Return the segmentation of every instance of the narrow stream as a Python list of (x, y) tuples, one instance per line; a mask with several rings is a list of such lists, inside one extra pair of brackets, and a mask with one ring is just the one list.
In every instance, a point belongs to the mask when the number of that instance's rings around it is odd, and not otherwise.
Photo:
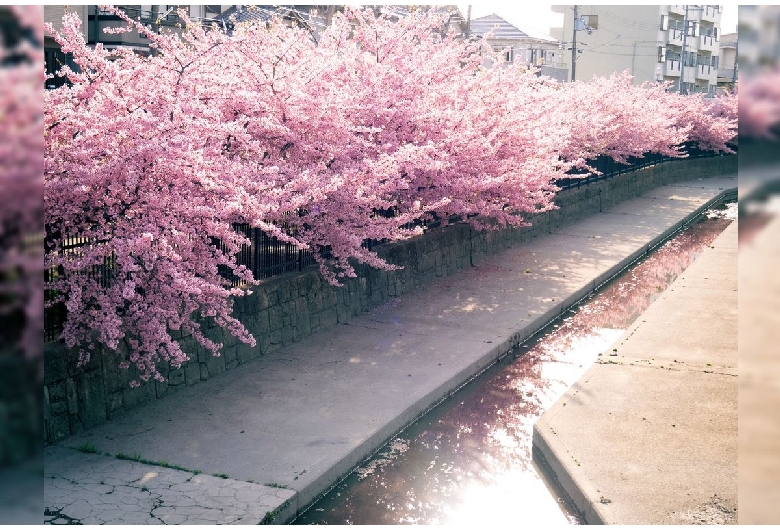
[(573, 309), (566, 316), (518, 348), (384, 446), (376, 454), (297, 519), (293, 524), (505, 524), (520, 520), (533, 521), (534, 525), (582, 523), (579, 517), (537, 467), (531, 455), (533, 424), (596, 360), (653, 301), (737, 216), (737, 202), (728, 203), (711, 209), (639, 263), (630, 268)]

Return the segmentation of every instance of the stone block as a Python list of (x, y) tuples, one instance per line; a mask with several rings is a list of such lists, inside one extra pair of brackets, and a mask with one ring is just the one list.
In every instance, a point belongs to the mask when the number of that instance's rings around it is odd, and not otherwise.
[(123, 369), (119, 367), (120, 363), (129, 359), (128, 347), (124, 341), (120, 341), (119, 347), (116, 351), (105, 349), (102, 354), (102, 369), (104, 381), (104, 388), (107, 393), (120, 391), (128, 387), (129, 383), (133, 378), (137, 377), (136, 370)]
[(48, 385), (49, 391), (49, 398), (52, 403), (57, 402), (64, 402), (66, 399), (66, 391), (65, 380)]
[(239, 339), (232, 334), (229, 330), (223, 330), (223, 344), (225, 348), (229, 347), (234, 346), (239, 343)]
[(307, 298), (299, 298), (296, 302), (296, 327), (300, 337), (308, 336), (311, 332), (310, 325), (310, 316)]
[[(224, 330), (218, 326), (214, 326), (204, 331), (204, 336), (208, 339), (212, 341), (217, 344), (223, 344), (224, 338)], [(191, 356), (192, 359), (197, 358), (192, 356)]]
[(281, 311), (275, 308), (269, 311), (269, 321), (270, 331), (273, 332), (279, 330), (283, 327), (283, 316)]
[[(226, 368), (225, 363), (225, 349), (222, 349), (219, 356), (215, 356), (209, 352), (204, 363), (208, 370), (209, 376), (212, 377), (225, 371)], [(190, 384), (189, 379), (187, 382), (188, 386)]]
[(237, 346), (237, 359), (239, 363), (244, 363), (256, 358), (260, 356), (261, 352), (260, 341), (256, 336), (257, 341), (257, 345), (253, 347), (247, 344), (241, 343)]
[(168, 388), (169, 384), (168, 378), (163, 374), (166, 380), (162, 381), (155, 381), (155, 394), (158, 399), (163, 396), (166, 392)]
[(198, 363), (200, 372), (200, 381), (204, 381), (209, 379), (209, 372), (207, 367), (205, 363)]
[(85, 428), (90, 428), (101, 424), (105, 422), (107, 418), (105, 393), (103, 383), (102, 371), (92, 371), (86, 373), (78, 379), (77, 391), (78, 399), (78, 410), (81, 421)]
[(168, 380), (169, 386), (176, 386), (184, 384), (185, 381), (184, 370), (181, 366), (180, 368), (172, 368), (169, 373)]
[(106, 400), (106, 405), (109, 419), (113, 418), (119, 415), (121, 410), (122, 413), (124, 408), (123, 391), (117, 391), (108, 394)]
[(345, 323), (349, 321), (350, 314), (349, 311), (349, 307), (343, 304), (339, 304), (336, 308), (337, 315), (337, 319), (338, 323)]
[(232, 346), (225, 349), (223, 354), (224, 360), (224, 364), (226, 369), (230, 369), (234, 367), (238, 364), (237, 355), (238, 346)]
[(69, 424), (70, 430), (71, 435), (75, 435), (84, 431), (85, 429), (83, 424), (80, 418), (77, 414), (69, 414), (68, 416), (69, 420)]
[(270, 324), (270, 310), (264, 310), (255, 317), (256, 327), (257, 332), (261, 334), (266, 334), (271, 331)]
[(67, 403), (64, 401), (55, 401), (50, 404), (50, 412), (52, 416), (58, 416), (67, 414)]
[(260, 311), (268, 309), (271, 305), (269, 294), (264, 287), (259, 286), (253, 289), (253, 294), (248, 297), (253, 303), (254, 312)]
[(67, 409), (70, 414), (78, 414), (78, 407), (77, 384), (70, 378), (65, 381)]
[(322, 312), (320, 320), (321, 321), (321, 325), (325, 326), (329, 328), (334, 326), (338, 323), (338, 319), (337, 314), (335, 308), (331, 308)]
[(183, 365), (185, 384), (189, 386), (196, 384), (200, 379), (200, 372), (199, 363), (191, 361)]
[(51, 347), (48, 343), (44, 349), (44, 384), (47, 385), (62, 381), (67, 378), (67, 372), (65, 360), (65, 350), (64, 345), (56, 344)]
[(47, 427), (49, 435), (49, 441), (52, 443), (56, 443), (70, 436), (70, 423), (67, 415), (60, 415), (58, 416), (52, 416), (48, 423)]
[(151, 381), (138, 381), (141, 383), (139, 387), (133, 388), (127, 388), (122, 391), (123, 397), (123, 402), (125, 409), (129, 410), (150, 402), (156, 398), (156, 391), (154, 381), (150, 380)]
[(290, 325), (284, 327), (280, 330), (281, 332), (281, 341), (282, 345), (287, 345), (293, 342), (294, 332), (293, 327)]

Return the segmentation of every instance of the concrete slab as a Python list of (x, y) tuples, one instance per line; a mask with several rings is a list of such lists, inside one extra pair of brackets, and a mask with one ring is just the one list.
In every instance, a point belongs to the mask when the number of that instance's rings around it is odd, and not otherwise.
[[(506, 352), (516, 338), (532, 333), (568, 305), (591, 290), (598, 280), (612, 274), (643, 252), (649, 243), (671, 230), (721, 192), (714, 186), (703, 192), (706, 183), (693, 188), (691, 201), (680, 201), (679, 219), (621, 215), (624, 220), (634, 219), (633, 229), (626, 221), (616, 228), (613, 214), (597, 215), (579, 222), (576, 229), (542, 237), (518, 249), (484, 260), (479, 266), (435, 282), (420, 291), (402, 297), (331, 330), (310, 337), (192, 387), (182, 388), (173, 394), (94, 429), (67, 439), (63, 445), (74, 448), (90, 444), (101, 452), (141, 456), (151, 461), (166, 461), (186, 469), (225, 475), (238, 482), (283, 486), (293, 492), (274, 508), (278, 521), (287, 521), (384, 443), (392, 435)], [(682, 196), (685, 190), (678, 187), (667, 191)], [(172, 516), (167, 522), (184, 522)]]
[(294, 495), (293, 490), (244, 482), (126, 460), (54, 446), (46, 448), (44, 452), (47, 464), (44, 475), (44, 488), (46, 501), (45, 524), (258, 524), (273, 521), (272, 512)]
[(776, 272), (780, 258), (780, 217), (775, 217), (750, 243), (740, 246), (739, 255), (740, 308), (739, 337), (739, 524), (780, 524), (780, 436), (780, 418), (777, 413), (780, 408), (780, 358), (777, 354), (777, 344), (780, 339), (780, 278)]
[(720, 266), (736, 275), (736, 260), (723, 261), (721, 247), (736, 244), (737, 223), (733, 223), (697, 260), (698, 268), (686, 270), (687, 280), (679, 278), (639, 318), (606, 355), (579, 380), (534, 426), (534, 450), (550, 467), (590, 524), (720, 524), (737, 522), (737, 292), (699, 287), (684, 288), (680, 284)]

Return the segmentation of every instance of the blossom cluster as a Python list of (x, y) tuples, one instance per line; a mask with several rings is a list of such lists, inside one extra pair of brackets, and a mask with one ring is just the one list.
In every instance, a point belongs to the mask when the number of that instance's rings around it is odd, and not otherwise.
[[(737, 127), (734, 118), (721, 111), (708, 113), (705, 100), (670, 94), (657, 87), (634, 87), (626, 74), (588, 83), (558, 84), (520, 66), (486, 68), (492, 53), (482, 41), (464, 40), (444, 30), (444, 15), (426, 10), (396, 21), (368, 10), (350, 10), (317, 35), (274, 19), (270, 25), (239, 25), (231, 34), (189, 23), (181, 32), (161, 35), (125, 17), (129, 27), (146, 34), (152, 53), (144, 57), (129, 50), (87, 46), (75, 15), (66, 15), (59, 33), (47, 27), (79, 69), (62, 68), (71, 83), (45, 94), (45, 196), (47, 239), (46, 265), (65, 272), (49, 285), (66, 301), (68, 316), (62, 336), (71, 347), (98, 341), (114, 349), (124, 340), (143, 379), (161, 378), (160, 362), (178, 366), (188, 358), (173, 336), (180, 330), (193, 336), (201, 346), (217, 355), (221, 345), (208, 339), (200, 329), (203, 318), (210, 318), (240, 340), (253, 346), (256, 340), (232, 314), (233, 299), (249, 292), (231, 287), (218, 272), (221, 266), (252, 285), (252, 273), (236, 263), (235, 254), (248, 241), (231, 227), (244, 222), (313, 253), (325, 278), (335, 284), (355, 274), (355, 262), (389, 270), (395, 267), (361, 245), (365, 239), (401, 240), (420, 233), (411, 223), (428, 217), (469, 219), (477, 228), (525, 225), (528, 215), (554, 208), (555, 181), (601, 153), (620, 160), (652, 151), (681, 156), (678, 145), (691, 140), (724, 152)], [(61, 245), (66, 238), (85, 238), (90, 244), (66, 252)], [(111, 261), (109, 279), (82, 274)], [(680, 117), (682, 108), (702, 111), (700, 115)], [(392, 219), (377, 212), (394, 210)]]

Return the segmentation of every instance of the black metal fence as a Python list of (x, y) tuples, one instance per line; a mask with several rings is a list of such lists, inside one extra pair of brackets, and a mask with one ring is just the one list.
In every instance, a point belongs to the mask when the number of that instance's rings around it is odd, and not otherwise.
[[(577, 170), (570, 170), (571, 178), (563, 178), (556, 181), (556, 185), (563, 190), (587, 186), (593, 183), (609, 179), (650, 166), (674, 160), (680, 160), (680, 158), (662, 155), (657, 153), (648, 153), (641, 157), (628, 157), (626, 164), (619, 163), (607, 155), (601, 155), (594, 159), (587, 160), (587, 164), (596, 170), (599, 174), (584, 174)], [(687, 153), (687, 159), (693, 159), (720, 156), (717, 152), (699, 149), (693, 142), (683, 145), (683, 152)], [(737, 146), (731, 146), (736, 152)], [(579, 173), (583, 176), (573, 176)]]
[[(289, 272), (300, 271), (315, 263), (314, 255), (310, 251), (302, 250), (291, 244), (270, 236), (261, 230), (245, 224), (238, 224), (233, 227), (246, 236), (250, 244), (244, 245), (237, 255), (237, 263), (248, 268), (256, 279), (268, 278)], [(559, 179), (556, 183), (563, 190), (584, 186), (637, 170), (648, 166), (679, 159), (655, 154), (649, 154), (643, 157), (633, 157), (628, 159), (628, 164), (619, 164), (607, 156), (602, 156), (588, 162), (590, 166), (596, 169), (600, 174), (592, 174), (585, 176)], [(44, 310), (44, 341), (57, 341), (66, 317), (66, 310), (63, 303), (58, 303)], [(86, 277), (98, 279), (102, 286), (109, 286), (115, 266), (113, 258), (107, 258), (103, 264), (80, 273)], [(80, 248), (90, 245), (90, 241), (83, 238), (72, 238), (66, 240), (61, 252), (66, 253), (78, 253)], [(696, 158), (718, 156), (715, 152), (698, 150), (694, 145), (688, 145), (684, 147), (690, 158)], [(233, 275), (228, 267), (221, 266), (220, 273), (235, 286), (241, 285), (241, 280)], [(55, 269), (48, 269), (43, 272), (47, 282), (55, 279), (63, 272)], [(440, 224), (434, 215), (433, 220), (416, 223), (426, 229), (435, 228)], [(378, 240), (365, 240), (364, 247), (371, 249), (387, 242)], [(46, 302), (56, 299), (57, 293), (47, 290), (43, 295)], [(387, 217), (394, 217), (394, 211), (388, 210), (377, 213)], [(283, 224), (281, 228), (294, 236), (294, 228)]]

